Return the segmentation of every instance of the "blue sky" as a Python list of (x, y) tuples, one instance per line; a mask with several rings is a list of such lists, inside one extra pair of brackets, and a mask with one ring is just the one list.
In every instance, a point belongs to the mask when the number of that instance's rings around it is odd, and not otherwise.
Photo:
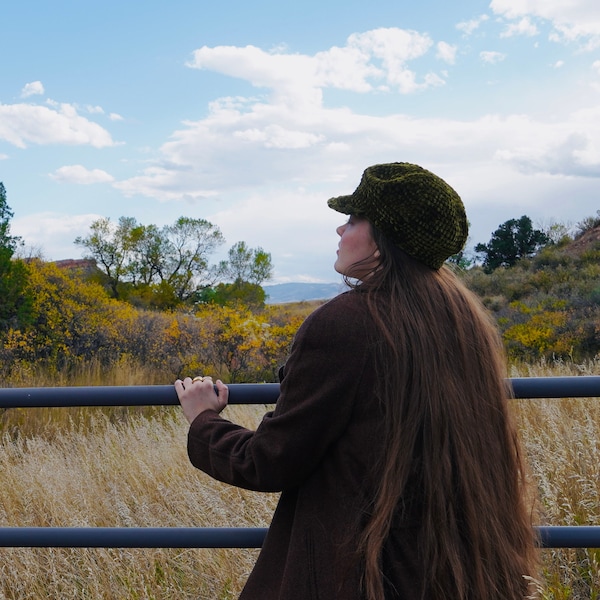
[(445, 178), (463, 196), (471, 226), (470, 246), (488, 241), (499, 224), (527, 213), (538, 228), (557, 222), (574, 225), (600, 210), (600, 4), (597, 0), (383, 1), (378, 2), (305, 0), (300, 3), (223, 1), (115, 2), (21, 0), (5, 5), (0, 43), (0, 176), (13, 212), (12, 233), (25, 239), (27, 250), (50, 260), (81, 257), (81, 249), (72, 243), (99, 217), (131, 216), (144, 224), (166, 225), (183, 215), (209, 220), (220, 228), (227, 240), (215, 262), (238, 240), (272, 253), (275, 281), (338, 281), (332, 266), (337, 245), (336, 226), (344, 219), (325, 206), (329, 197), (353, 192), (365, 167), (382, 162), (405, 161), (420, 164)]

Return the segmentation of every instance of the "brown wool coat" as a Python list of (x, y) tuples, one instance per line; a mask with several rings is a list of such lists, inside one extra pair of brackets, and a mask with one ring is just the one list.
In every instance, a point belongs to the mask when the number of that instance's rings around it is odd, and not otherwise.
[[(373, 326), (364, 305), (363, 293), (351, 291), (337, 297), (321, 307), (308, 318), (298, 332), (282, 377), (280, 394), (274, 411), (266, 414), (256, 432), (239, 427), (211, 411), (202, 412), (191, 425), (188, 440), (188, 453), (192, 464), (217, 479), (247, 489), (282, 493), (260, 555), (241, 595), (240, 600), (359, 600), (363, 597), (360, 591), (361, 562), (357, 552), (357, 529), (363, 524), (373, 493), (373, 475), (382, 440), (382, 415), (373, 396), (374, 380), (373, 355), (367, 340)], [(394, 526), (385, 548), (384, 571), (395, 591), (389, 585), (386, 598), (419, 599), (424, 572), (417, 558), (418, 529), (410, 518)]]

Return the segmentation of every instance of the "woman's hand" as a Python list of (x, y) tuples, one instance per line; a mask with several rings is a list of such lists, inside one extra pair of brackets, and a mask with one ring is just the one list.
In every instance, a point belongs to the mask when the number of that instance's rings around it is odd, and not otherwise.
[(174, 384), (182, 409), (187, 420), (191, 424), (198, 415), (206, 410), (212, 410), (219, 413), (224, 409), (228, 401), (229, 388), (218, 379), (214, 385), (211, 377), (197, 377), (192, 380), (190, 377), (186, 377), (183, 381), (178, 379)]

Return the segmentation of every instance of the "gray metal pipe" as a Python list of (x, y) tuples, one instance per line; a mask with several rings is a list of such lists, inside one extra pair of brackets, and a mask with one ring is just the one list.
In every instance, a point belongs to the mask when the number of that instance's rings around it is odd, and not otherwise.
[[(0, 388), (0, 408), (92, 406), (129, 406), (178, 405), (177, 395), (172, 385), (157, 385), (155, 386), (90, 386), (68, 387), (18, 388)], [(600, 397), (600, 376), (570, 376), (568, 377), (549, 377), (515, 378), (506, 381), (512, 386), (516, 398)], [(276, 402), (279, 392), (279, 384), (272, 383), (229, 384), (230, 395), (229, 400), (230, 404), (272, 404)]]
[[(0, 408), (51, 407), (95, 406), (134, 406), (179, 405), (178, 399), (173, 385), (158, 385), (154, 386), (90, 386), (68, 387), (18, 388), (0, 388)], [(276, 402), (279, 391), (279, 384), (229, 384), (230, 393), (229, 402), (233, 404), (270, 404)]]
[[(34, 527), (0, 527), (0, 547), (75, 547), (98, 548), (260, 548), (269, 529), (265, 528), (124, 528), (90, 527), (86, 528)], [(540, 526), (535, 528), (538, 534), (541, 548), (600, 548), (600, 526)]]
[[(111, 547), (220, 548), (257, 548), (262, 545), (267, 528), (56, 528), (8, 527), (0, 529), (0, 547)], [(40, 388), (0, 388), (0, 408), (37, 407), (178, 405), (177, 395), (172, 385), (157, 386), (95, 386)], [(513, 388), (516, 398), (600, 397), (600, 377), (596, 376), (514, 378), (507, 381)], [(536, 528), (542, 548), (600, 548), (600, 526), (541, 526)], [(274, 404), (279, 394), (279, 384), (230, 384), (230, 404)]]
[(121, 548), (257, 548), (261, 547), (268, 528), (167, 528), (118, 528), (96, 527), (0, 527), (0, 547), (56, 547)]

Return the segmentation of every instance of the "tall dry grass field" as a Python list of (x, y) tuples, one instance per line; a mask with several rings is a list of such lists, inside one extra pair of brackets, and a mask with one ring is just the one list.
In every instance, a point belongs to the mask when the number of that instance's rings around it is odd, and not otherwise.
[[(187, 426), (176, 407), (146, 409), (26, 409), (4, 411), (1, 422), (3, 435), (0, 450), (0, 526), (97, 526), (120, 527), (268, 526), (277, 499), (276, 495), (251, 493), (214, 482), (189, 465), (185, 448)], [(256, 558), (257, 550), (201, 549), (60, 549), (0, 548), (0, 599), (208, 599), (236, 598)], [(541, 493), (541, 524), (600, 524), (600, 399), (514, 400), (514, 407), (534, 479)], [(543, 597), (547, 599), (600, 598), (600, 551), (544, 550)], [(80, 380), (45, 380), (41, 374), (27, 374), (22, 385), (127, 384), (166, 383), (139, 369), (120, 373), (80, 373)], [(582, 366), (562, 364), (513, 367), (512, 376), (600, 374), (600, 360)], [(252, 428), (258, 422), (265, 407), (232, 406), (226, 409), (233, 419)]]
[[(540, 525), (600, 525), (600, 398), (514, 400), (515, 409), (531, 471), (540, 499)], [(543, 598), (555, 600), (600, 599), (600, 549), (548, 549), (542, 551), (543, 567)], [(588, 375), (600, 375), (600, 356), (596, 359), (583, 365), (564, 363), (513, 366), (511, 375), (517, 377)]]
[[(256, 494), (217, 483), (192, 467), (186, 455), (187, 424), (176, 406), (126, 409), (84, 408), (38, 409), (8, 409), (1, 414), (0, 477), (0, 526), (109, 527), (268, 527), (277, 499), (274, 494)], [(112, 599), (227, 599), (236, 598), (257, 556), (257, 550), (231, 549), (120, 549), (0, 548), (0, 599)], [(141, 385), (169, 383), (137, 367), (109, 373), (84, 368), (67, 381), (60, 377), (46, 378), (40, 373), (25, 373), (17, 384), (27, 387), (61, 385)], [(231, 418), (249, 427), (255, 427), (266, 407), (232, 406), (225, 409)]]

